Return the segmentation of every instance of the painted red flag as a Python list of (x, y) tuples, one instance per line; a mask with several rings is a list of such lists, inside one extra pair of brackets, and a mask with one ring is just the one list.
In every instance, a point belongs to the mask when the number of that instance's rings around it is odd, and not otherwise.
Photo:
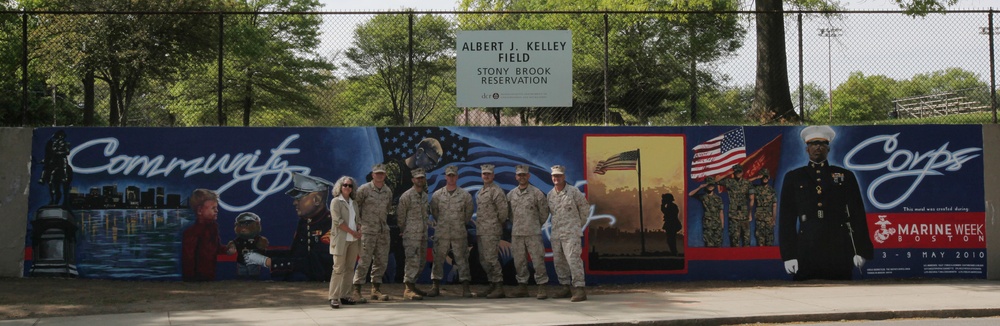
[(744, 177), (749, 178), (756, 176), (762, 168), (768, 168), (772, 181), (778, 171), (780, 160), (782, 135), (780, 134), (771, 141), (756, 151), (742, 162)]

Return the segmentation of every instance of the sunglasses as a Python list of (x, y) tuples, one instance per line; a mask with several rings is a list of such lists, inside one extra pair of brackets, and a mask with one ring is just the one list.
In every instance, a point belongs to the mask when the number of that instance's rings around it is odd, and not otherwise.
[(345, 183), (346, 184), (342, 184), (342, 187), (353, 188), (353, 184), (349, 184)]
[(816, 140), (818, 141), (811, 141), (807, 143), (807, 145), (812, 146), (820, 146), (827, 147), (831, 144), (830, 143), (829, 141), (822, 141)]

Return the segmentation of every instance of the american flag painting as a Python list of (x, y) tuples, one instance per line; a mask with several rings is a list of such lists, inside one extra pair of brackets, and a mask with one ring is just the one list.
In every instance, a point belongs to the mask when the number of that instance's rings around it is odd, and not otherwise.
[(416, 148), (415, 144), (424, 138), (433, 138), (438, 140), (442, 148), (442, 155), (435, 168), (427, 174), (428, 190), (433, 191), (445, 185), (443, 168), (448, 165), (458, 166), (458, 185), (471, 192), (474, 197), (482, 184), (480, 164), (495, 164), (495, 182), (505, 190), (518, 186), (515, 177), (515, 165), (527, 164), (533, 177), (531, 182), (542, 189), (547, 188), (545, 184), (551, 184), (547, 177), (549, 172), (547, 168), (526, 159), (519, 154), (520, 148), (499, 148), (475, 138), (445, 127), (430, 127), (426, 128), (408, 127), (388, 127), (377, 130), (383, 153), (383, 159), (404, 159), (414, 153)]
[(743, 127), (731, 130), (723, 134), (702, 143), (693, 148), (694, 153), (693, 158), (691, 163), (690, 174), (691, 179), (700, 180), (704, 179), (705, 177), (728, 173), (734, 164), (740, 163), (746, 156), (746, 149), (745, 136)]
[(603, 175), (610, 170), (636, 170), (639, 159), (639, 151), (637, 148), (636, 150), (628, 151), (614, 155), (603, 161), (599, 161), (595, 168), (594, 173), (599, 175)]

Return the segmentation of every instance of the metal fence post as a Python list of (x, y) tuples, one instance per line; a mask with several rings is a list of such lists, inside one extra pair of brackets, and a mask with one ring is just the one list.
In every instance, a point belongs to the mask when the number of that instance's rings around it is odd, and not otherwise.
[(604, 96), (603, 104), (604, 102), (604, 124), (606, 127), (609, 123), (609, 114), (608, 93), (609, 89), (608, 74), (609, 50), (609, 17), (607, 11), (604, 14), (604, 64), (603, 70), (604, 86), (603, 94)]
[(802, 14), (800, 11), (797, 16), (798, 40), (798, 61), (799, 83), (799, 114), (800, 124), (805, 122), (804, 104), (803, 65), (803, 51)]
[(990, 63), (991, 101), (992, 121), (995, 125), (997, 122), (997, 108), (996, 89), (995, 66), (994, 41), (994, 32), (993, 15), (994, 11), (991, 7), (988, 15), (989, 23), (988, 21), (989, 31), (989, 47)]
[(414, 15), (411, 10), (408, 16), (408, 52), (407, 65), (408, 69), (407, 76), (407, 99), (408, 119), (407, 126), (413, 126), (414, 122), (413, 93), (413, 33)]
[(217, 73), (218, 76), (217, 81), (217, 110), (218, 126), (226, 126), (225, 118), (223, 112), (223, 81), (224, 69), (223, 65), (224, 49), (224, 14), (220, 13), (218, 19), (218, 25), (219, 33), (218, 44)]
[(27, 45), (28, 41), (28, 31), (27, 29), (28, 13), (22, 13), (22, 42), (21, 46), (22, 54), (21, 60), (22, 78), (21, 82), (22, 90), (22, 99), (21, 126), (27, 126), (28, 104), (28, 49)]

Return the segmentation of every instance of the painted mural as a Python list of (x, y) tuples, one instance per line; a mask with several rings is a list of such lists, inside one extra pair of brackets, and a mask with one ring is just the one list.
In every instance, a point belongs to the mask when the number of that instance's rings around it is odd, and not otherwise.
[[(517, 186), (516, 166), (527, 166), (531, 183), (545, 194), (554, 187), (549, 167), (563, 165), (567, 183), (586, 193), (591, 212), (581, 240), (588, 283), (728, 279), (853, 279), (902, 277), (985, 278), (986, 254), (982, 145), (980, 126), (921, 126), (801, 127), (538, 127), (180, 128), (39, 128), (34, 133), (32, 177), (39, 182), (30, 188), (25, 276), (64, 276), (107, 279), (186, 280), (193, 264), (210, 265), (213, 273), (202, 273), (197, 280), (246, 279), (298, 281), (329, 280), (329, 190), (320, 185), (347, 175), (362, 183), (372, 181), (372, 166), (382, 163), (395, 203), (411, 185), (412, 169), (425, 170), (429, 193), (445, 186), (445, 166), (456, 166), (459, 185), (475, 198), (482, 185), (481, 164), (493, 164), (494, 181), (506, 193)], [(402, 282), (403, 246), (393, 205), (387, 215), (390, 251), (382, 282)], [(509, 222), (497, 250), (505, 283), (516, 284)], [(467, 224), (470, 267), (474, 284), (486, 282), (485, 270), (479, 265), (475, 223)], [(195, 189), (211, 190), (218, 195), (214, 222), (203, 220), (212, 213), (190, 207), (202, 202)], [(530, 259), (545, 259), (550, 281), (556, 283), (549, 239), (551, 223), (541, 226), (547, 255)], [(212, 245), (196, 258), (184, 249), (189, 240)], [(428, 283), (434, 236), (431, 227), (426, 266), (418, 281)], [(446, 259), (445, 282), (457, 282), (457, 273)]]

